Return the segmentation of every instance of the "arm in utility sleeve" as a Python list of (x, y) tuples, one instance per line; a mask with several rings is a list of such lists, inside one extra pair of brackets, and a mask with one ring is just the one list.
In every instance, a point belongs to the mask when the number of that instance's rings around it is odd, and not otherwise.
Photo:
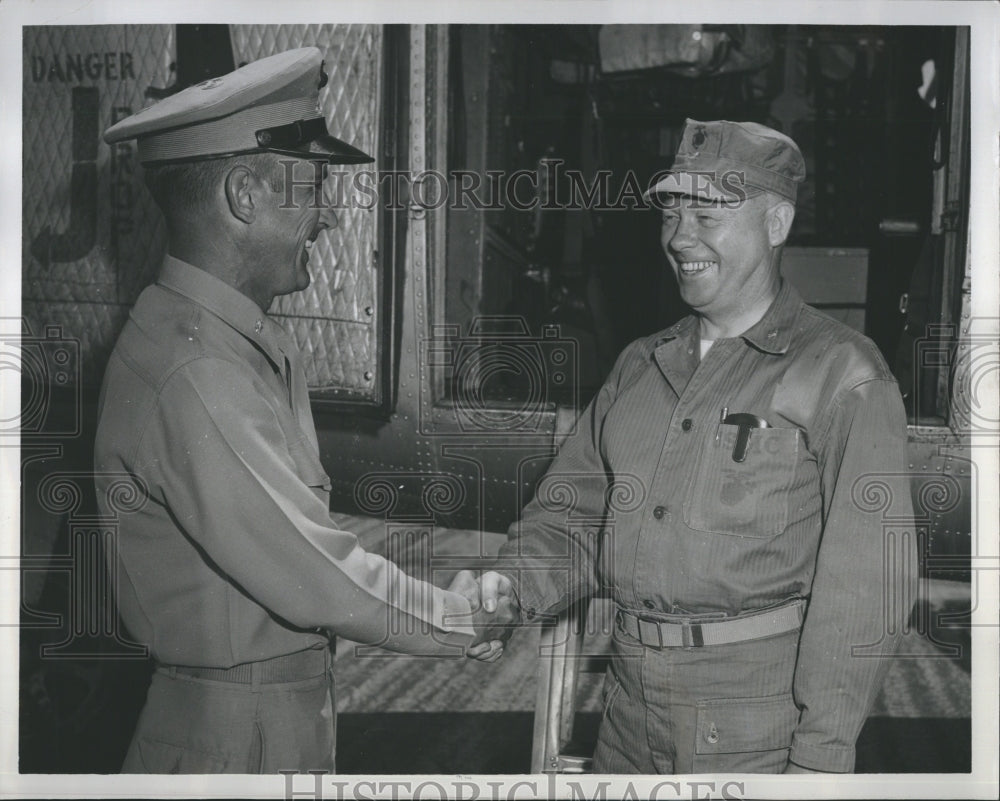
[(325, 505), (297, 473), (285, 434), (256, 377), (236, 364), (218, 359), (200, 358), (187, 363), (168, 378), (160, 393), (161, 414), (147, 427), (138, 454), (157, 454), (155, 462), (148, 458), (142, 472), (156, 476), (165, 501), (183, 529), (221, 571), (264, 607), (295, 626), (325, 628), (350, 639), (401, 651), (454, 650), (454, 645), (467, 645), (472, 637), (470, 604), (461, 596), (412, 578), (383, 557), (364, 551), (353, 534), (334, 528)]
[[(915, 597), (917, 573), (912, 506), (908, 483), (906, 419), (896, 382), (879, 377), (845, 389), (833, 400), (816, 449), (823, 495), (824, 524), (807, 615), (803, 625), (793, 691), (803, 711), (792, 741), (790, 761), (803, 767), (830, 772), (853, 771), (856, 739), (868, 714)], [(911, 532), (907, 539), (898, 535), (904, 530)]]
[(510, 526), (507, 543), (500, 549), (496, 570), (508, 576), (513, 583), (519, 605), (529, 620), (535, 612), (559, 612), (571, 603), (596, 592), (600, 533), (593, 525), (583, 530), (571, 524), (570, 516), (599, 522), (606, 514), (606, 498), (611, 477), (600, 451), (601, 432), (606, 414), (614, 401), (625, 374), (640, 364), (638, 342), (623, 352), (602, 388), (578, 419), (575, 432), (566, 438), (550, 467), (539, 483), (534, 497), (523, 509), (520, 520)]

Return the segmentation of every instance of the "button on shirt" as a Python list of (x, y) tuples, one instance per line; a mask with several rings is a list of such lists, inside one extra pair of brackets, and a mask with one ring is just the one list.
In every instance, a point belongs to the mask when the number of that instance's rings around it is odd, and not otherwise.
[[(886, 521), (896, 519), (898, 534), (913, 522), (906, 468), (906, 420), (896, 382), (872, 342), (807, 306), (786, 282), (764, 317), (742, 336), (716, 340), (702, 362), (698, 356), (698, 320), (690, 316), (663, 333), (635, 342), (623, 352), (602, 389), (578, 421), (577, 433), (567, 439), (502, 550), (523, 609), (547, 610), (604, 589), (625, 609), (737, 615), (799, 598), (810, 598), (793, 686), (803, 711), (790, 754), (793, 761), (818, 770), (845, 771), (853, 767), (855, 739), (877, 690), (885, 659), (852, 657), (852, 646), (874, 646), (876, 653), (892, 652), (894, 632), (899, 632), (914, 598), (915, 547), (903, 552), (902, 537), (887, 534)], [(723, 411), (760, 416), (770, 427), (752, 430), (743, 462), (734, 461), (738, 426), (722, 423)], [(575, 488), (575, 506), (567, 509), (557, 488), (569, 482)], [(887, 610), (885, 597), (891, 590), (894, 600)]]
[[(382, 557), (363, 550), (354, 535), (336, 528), (328, 515), (330, 481), (321, 463), (305, 380), (294, 343), (251, 300), (201, 269), (167, 256), (158, 283), (142, 292), (116, 345), (103, 382), (95, 454), (98, 503), (105, 516), (118, 516), (117, 595), (120, 613), (133, 639), (148, 644), (157, 661), (177, 665), (222, 667), (289, 654), (327, 642), (330, 633), (403, 651), (460, 653), (471, 637), (469, 604), (464, 598), (411, 578)], [(124, 480), (142, 488), (149, 498), (125, 508), (115, 500)]]

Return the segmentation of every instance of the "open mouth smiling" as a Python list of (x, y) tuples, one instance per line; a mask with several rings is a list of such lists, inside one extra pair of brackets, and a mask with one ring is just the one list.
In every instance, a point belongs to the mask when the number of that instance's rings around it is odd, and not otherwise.
[(717, 263), (713, 261), (707, 260), (705, 261), (697, 261), (679, 262), (678, 264), (681, 274), (685, 276), (693, 276), (701, 273)]

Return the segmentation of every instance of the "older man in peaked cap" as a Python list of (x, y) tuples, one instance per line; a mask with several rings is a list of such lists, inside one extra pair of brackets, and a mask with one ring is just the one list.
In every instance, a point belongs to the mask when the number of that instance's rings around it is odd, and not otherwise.
[[(865, 476), (873, 475), (891, 499), (898, 526), (912, 525), (906, 467), (906, 420), (895, 380), (872, 341), (806, 305), (779, 273), (780, 256), (794, 218), (797, 185), (805, 175), (803, 158), (792, 139), (757, 123), (687, 121), (672, 170), (660, 176), (648, 196), (662, 212), (661, 244), (691, 315), (664, 331), (633, 343), (624, 352), (508, 536), (500, 566), (480, 579), (484, 607), (503, 601), (527, 621), (603, 589), (617, 603), (616, 630), (593, 769), (600, 773), (847, 772), (855, 765), (855, 743), (914, 598), (915, 550), (883, 528), (882, 505), (864, 498)], [(577, 487), (574, 518), (604, 522), (597, 537), (575, 537), (560, 504), (546, 503), (546, 481), (563, 478)], [(614, 507), (614, 482), (634, 482), (635, 504)]]
[[(106, 142), (137, 138), (148, 187), (165, 216), (169, 245), (158, 281), (139, 297), (112, 354), (102, 389), (95, 455), (99, 500), (107, 498), (107, 484), (126, 473), (149, 498), (136, 513), (121, 515), (117, 547), (118, 605), (131, 636), (148, 646), (158, 665), (122, 771), (188, 773), (334, 769), (335, 719), (330, 647), (332, 634), (401, 651), (460, 655), (475, 637), (467, 598), (415, 580), (384, 559), (363, 550), (354, 536), (335, 527), (328, 514), (330, 481), (322, 465), (300, 357), (289, 336), (266, 313), (274, 298), (309, 286), (309, 249), (321, 232), (336, 225), (336, 215), (319, 201), (325, 165), (371, 162), (365, 153), (330, 135), (318, 110), (318, 89), (325, 80), (317, 48), (304, 48), (274, 55), (181, 92), (109, 128)], [(487, 641), (474, 654), (492, 649)]]

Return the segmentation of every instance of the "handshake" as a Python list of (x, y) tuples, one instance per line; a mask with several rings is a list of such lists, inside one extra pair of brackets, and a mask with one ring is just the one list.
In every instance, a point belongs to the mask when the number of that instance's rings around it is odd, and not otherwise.
[(514, 627), (520, 623), (521, 616), (520, 609), (512, 583), (506, 576), (490, 571), (483, 574), (477, 579), (470, 570), (462, 570), (455, 577), (448, 589), (463, 596), (469, 601), (473, 614), (473, 624), (476, 636), (465, 652), (468, 657), (487, 662), (494, 662), (502, 655), (504, 645), (513, 633)]

